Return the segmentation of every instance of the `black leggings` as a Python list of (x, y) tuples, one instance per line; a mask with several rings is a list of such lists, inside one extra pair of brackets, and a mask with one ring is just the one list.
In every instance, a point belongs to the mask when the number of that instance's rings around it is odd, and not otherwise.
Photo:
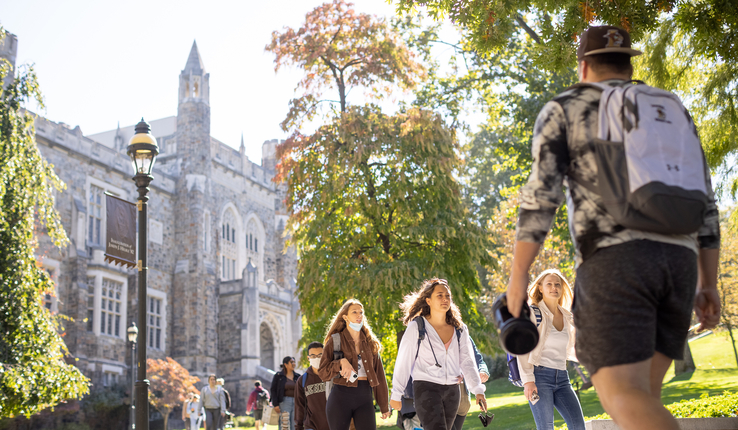
[(348, 387), (336, 384), (333, 385), (326, 406), (326, 414), (330, 430), (349, 430), (352, 417), (356, 430), (376, 430), (376, 420), (372, 389), (368, 381), (360, 380), (357, 387)]
[(423, 381), (413, 381), (414, 398), (415, 408), (422, 424), (424, 430), (452, 430), (455, 418), (456, 420), (460, 399), (460, 391), (458, 385), (444, 385)]

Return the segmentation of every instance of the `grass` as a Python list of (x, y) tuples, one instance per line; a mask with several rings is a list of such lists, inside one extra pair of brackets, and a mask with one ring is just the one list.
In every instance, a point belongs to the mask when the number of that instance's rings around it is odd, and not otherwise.
[[(706, 392), (710, 395), (722, 394), (725, 389), (735, 389), (738, 385), (738, 369), (727, 332), (719, 332), (694, 341), (690, 345), (697, 370), (677, 376), (674, 375), (673, 365), (666, 374), (662, 393), (664, 404), (670, 404), (685, 399), (694, 399)], [(495, 415), (494, 420), (486, 429), (527, 430), (536, 428), (528, 404), (525, 400), (521, 388), (514, 387), (505, 379), (498, 379), (487, 383), (487, 399), (488, 407)], [(580, 393), (582, 407), (585, 417), (598, 415), (604, 413), (594, 388)], [(465, 430), (480, 430), (484, 428), (478, 418), (479, 407), (473, 406), (464, 425)], [(384, 423), (378, 417), (378, 425), (394, 426), (395, 421), (391, 419)], [(563, 419), (555, 412), (555, 426), (564, 425)]]
[[(703, 392), (712, 395), (722, 394), (725, 389), (735, 389), (738, 385), (738, 368), (727, 331), (722, 331), (694, 341), (690, 344), (697, 371), (675, 376), (673, 366), (667, 371), (662, 392), (663, 404), (670, 404), (685, 399), (697, 399)], [(536, 429), (529, 406), (523, 396), (521, 388), (515, 388), (504, 378), (487, 382), (487, 399), (488, 407), (496, 416), (487, 429), (523, 430)], [(580, 393), (582, 408), (586, 418), (604, 413), (594, 388)], [(474, 405), (470, 411), (464, 425), (465, 430), (480, 430), (484, 428), (478, 418), (479, 408)], [(396, 422), (396, 411), (389, 420), (382, 420), (377, 413), (377, 423), (379, 427), (392, 428)], [(557, 427), (564, 424), (563, 419), (555, 412)], [(267, 430), (274, 430), (275, 426), (268, 426)]]

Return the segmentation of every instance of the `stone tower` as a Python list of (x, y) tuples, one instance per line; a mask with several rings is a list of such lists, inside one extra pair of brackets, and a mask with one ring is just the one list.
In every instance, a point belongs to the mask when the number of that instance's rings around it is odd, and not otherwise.
[(207, 253), (205, 232), (211, 231), (207, 225), (210, 221), (205, 215), (205, 211), (212, 199), (209, 180), (212, 167), (210, 138), (209, 76), (206, 72), (195, 41), (192, 46), (186, 65), (179, 78), (179, 97), (176, 132), (177, 158), (179, 173), (176, 185), (175, 224), (175, 244), (176, 264), (173, 285), (172, 304), (173, 320), (171, 356), (194, 374), (202, 376), (217, 371), (217, 319), (216, 262), (212, 252)]

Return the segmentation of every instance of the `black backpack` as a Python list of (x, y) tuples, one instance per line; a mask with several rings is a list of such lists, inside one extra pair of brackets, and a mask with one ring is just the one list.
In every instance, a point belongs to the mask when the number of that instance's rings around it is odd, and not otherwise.
[(229, 394), (227, 390), (223, 389), (223, 390), (225, 397), (225, 402), (226, 410), (230, 409), (231, 407), (231, 399)]
[[(509, 374), (508, 378), (510, 382), (515, 386), (520, 387), (524, 387), (519, 372), (517, 356), (507, 353), (507, 362), (509, 370)], [(530, 305), (530, 308), (533, 312), (535, 316), (536, 320), (536, 327), (540, 326), (542, 319), (542, 315), (540, 309), (535, 305)]]
[(259, 392), (257, 396), (257, 408), (262, 409), (269, 404), (269, 400), (268, 395), (266, 390), (262, 389), (263, 390)]

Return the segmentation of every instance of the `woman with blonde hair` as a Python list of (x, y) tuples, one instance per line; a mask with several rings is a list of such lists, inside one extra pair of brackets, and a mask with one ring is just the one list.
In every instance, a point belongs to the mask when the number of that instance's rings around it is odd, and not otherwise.
[(467, 327), (463, 324), (458, 307), (453, 302), (450, 289), (446, 280), (434, 278), (425, 281), (417, 291), (407, 295), (400, 306), (404, 313), (403, 323), (407, 326), (399, 347), (394, 371), (391, 407), (400, 410), (402, 397), (411, 376), (416, 411), (424, 430), (451, 430), (457, 415), (460, 399), (459, 383), (465, 378), (469, 389), (476, 397), (477, 403), (486, 411), (485, 387), (482, 383)]
[[(323, 354), (319, 365), (318, 374), (323, 381), (332, 381), (333, 385), (326, 406), (326, 414), (330, 430), (348, 430), (353, 419), (356, 430), (376, 430), (376, 419), (373, 400), (378, 403), (384, 420), (390, 416), (388, 400), (388, 388), (380, 355), (381, 345), (365, 318), (363, 305), (357, 299), (348, 299), (334, 316), (325, 337)], [(334, 356), (334, 352), (340, 348), (340, 352)]]
[(571, 430), (583, 430), (585, 426), (581, 405), (571, 385), (566, 367), (566, 360), (576, 361), (575, 350), (575, 331), (571, 309), (573, 295), (571, 287), (561, 272), (555, 269), (549, 269), (542, 272), (528, 288), (529, 302), (531, 309), (531, 319), (538, 327), (539, 341), (535, 349), (529, 353), (518, 357), (518, 365), (525, 396), (529, 402), (538, 430), (554, 430), (554, 407), (559, 412)]

